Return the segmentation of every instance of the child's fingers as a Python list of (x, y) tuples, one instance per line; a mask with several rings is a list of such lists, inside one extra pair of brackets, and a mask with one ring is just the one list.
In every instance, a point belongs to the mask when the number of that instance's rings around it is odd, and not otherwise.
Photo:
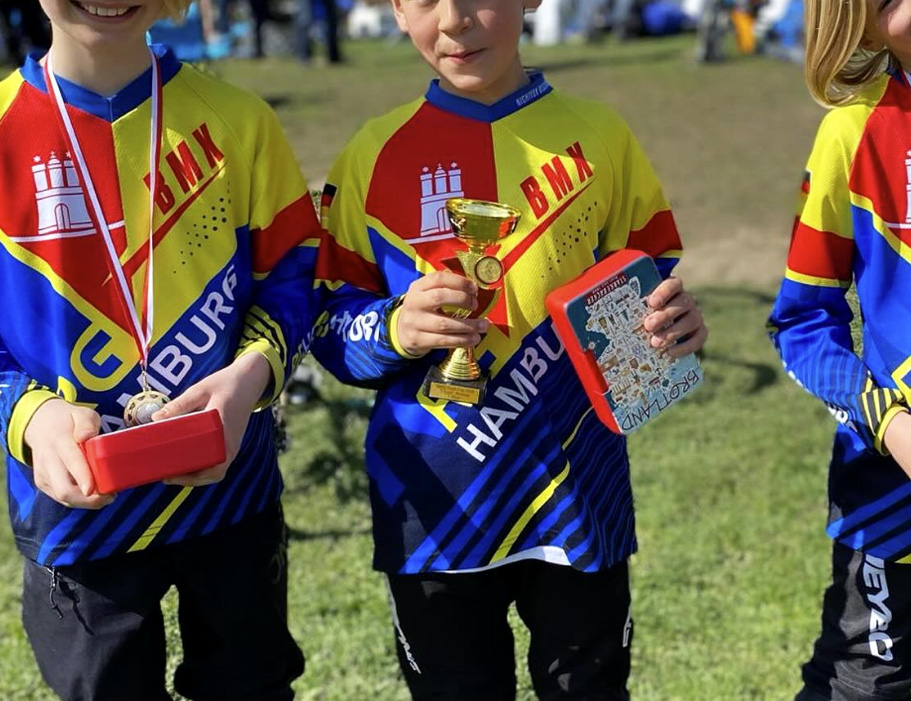
[(52, 476), (58, 472), (66, 472), (62, 462), (54, 452), (46, 450), (35, 450), (33, 453), (33, 480), (36, 487), (49, 496), (56, 499), (56, 490), (55, 486), (52, 482)]
[(652, 292), (649, 296), (647, 301), (650, 308), (656, 310), (661, 309), (667, 305), (671, 300), (683, 291), (683, 282), (678, 278), (672, 276), (661, 282)]
[(447, 270), (448, 271), (438, 271), (421, 277), (412, 284), (411, 288), (417, 290), (428, 290), (436, 288), (443, 288), (462, 291), (471, 295), (476, 295), (478, 290), (476, 283), (469, 278), (459, 275)]
[(43, 456), (42, 472), (44, 476), (40, 483), (36, 476), (36, 485), (49, 496), (59, 503), (71, 508), (79, 508), (98, 509), (110, 503), (114, 499), (114, 495), (85, 495), (61, 457), (55, 454)]
[(47, 457), (45, 464), (47, 470), (48, 484), (47, 492), (53, 499), (66, 506), (72, 507), (78, 499), (84, 496), (62, 460), (57, 455)]
[(698, 310), (690, 310), (679, 317), (671, 324), (655, 332), (651, 337), (650, 342), (653, 347), (665, 347), (691, 334), (705, 324), (701, 314)]
[(415, 342), (414, 347), (420, 349), (424, 352), (436, 349), (444, 349), (475, 346), (479, 344), (482, 337), (478, 334), (418, 334)]
[(72, 411), (73, 429), (73, 439), (77, 444), (82, 443), (99, 434), (101, 423), (100, 415), (92, 410), (78, 407)]
[(401, 341), (409, 348), (419, 349), (423, 352), (438, 348), (444, 348), (463, 347), (480, 343), (482, 334), (486, 332), (489, 326), (489, 321), (485, 319), (461, 319), (438, 314), (419, 314), (410, 326), (400, 330)]
[(468, 335), (485, 333), (490, 322), (486, 319), (476, 319), (453, 317), (447, 315), (432, 313), (421, 313), (416, 316), (412, 325), (413, 331), (427, 334), (454, 335)]
[(164, 484), (183, 486), (197, 487), (206, 486), (220, 482), (225, 477), (227, 465), (220, 465), (215, 467), (164, 480)]
[(75, 482), (83, 496), (89, 496), (95, 492), (95, 486), (94, 479), (84, 454), (76, 443), (63, 443), (58, 446), (58, 455), (66, 470)]
[(112, 494), (94, 494), (86, 497), (79, 495), (76, 496), (76, 502), (72, 505), (76, 508), (82, 508), (95, 510), (100, 509), (108, 505), (114, 501), (117, 495)]
[(695, 301), (689, 293), (683, 292), (672, 299), (662, 308), (656, 311), (651, 312), (643, 321), (643, 326), (647, 331), (656, 332), (671, 325), (680, 317), (692, 311), (696, 308)]
[(209, 391), (200, 383), (190, 387), (183, 393), (166, 404), (152, 415), (152, 420), (155, 421), (178, 416), (202, 409), (206, 407), (208, 403), (210, 395)]
[(470, 310), (476, 309), (477, 303), (477, 295), (464, 290), (445, 287), (433, 287), (417, 292), (410, 300), (406, 298), (404, 306), (417, 310), (428, 311), (437, 311), (444, 307), (453, 307)]
[(667, 349), (667, 353), (672, 357), (677, 358), (700, 350), (704, 345), (708, 337), (708, 331), (707, 327), (703, 325), (696, 330), (691, 336), (671, 346)]

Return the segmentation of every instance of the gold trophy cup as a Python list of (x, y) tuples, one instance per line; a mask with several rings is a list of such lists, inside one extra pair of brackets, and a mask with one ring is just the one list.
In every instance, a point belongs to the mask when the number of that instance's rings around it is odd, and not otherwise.
[[(454, 235), (468, 246), (468, 250), (456, 252), (464, 274), (476, 282), (481, 289), (492, 289), (504, 278), (504, 266), (495, 256), (486, 254), (487, 248), (514, 231), (521, 213), (513, 207), (500, 203), (460, 198), (446, 200), (446, 209)], [(480, 405), (484, 399), (486, 380), (475, 358), (473, 347), (452, 348), (442, 363), (431, 367), (425, 378), (422, 389), (429, 398)], [(470, 310), (458, 308), (444, 308), (446, 312), (455, 317), (469, 317)], [(490, 310), (501, 291), (497, 289), (489, 305), (477, 315), (481, 318)]]

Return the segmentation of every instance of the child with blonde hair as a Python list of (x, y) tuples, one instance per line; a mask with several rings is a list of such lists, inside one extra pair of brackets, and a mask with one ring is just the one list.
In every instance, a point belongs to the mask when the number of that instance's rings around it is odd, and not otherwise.
[[(833, 541), (833, 579), (823, 601), (822, 629), (810, 661), (803, 668), (804, 687), (797, 698), (802, 701), (904, 698), (911, 694), (911, 434), (911, 334), (911, 254), (911, 16), (911, 0), (808, 0), (806, 10), (807, 43), (806, 80), (814, 99), (831, 109), (821, 124), (807, 166), (784, 279), (770, 319), (771, 334), (789, 374), (826, 404), (838, 422), (829, 472), (829, 534)], [(856, 355), (850, 327), (852, 313), (845, 295), (854, 283), (863, 320), (863, 354)]]
[[(16, 543), (24, 558), (23, 623), (45, 681), (62, 699), (166, 700), (165, 633), (160, 601), (171, 586), (177, 587), (183, 654), (173, 685), (186, 698), (259, 701), (292, 699), (291, 681), (303, 672), (303, 658), (286, 624), (285, 532), (271, 412), (250, 413), (271, 403), (304, 349), (312, 320), (312, 274), (319, 229), (309, 193), (275, 115), (262, 100), (181, 64), (170, 51), (146, 45), (147, 28), (166, 13), (181, 15), (189, 3), (182, 0), (40, 0), (54, 30), (51, 48), (0, 83), (0, 181), (18, 185), (0, 204), (0, 297), (9, 300), (0, 319), (0, 434), (4, 441), (11, 522)], [(227, 462), (200, 472), (111, 494), (99, 494), (80, 445), (101, 431), (117, 430), (133, 419), (131, 397), (159, 407), (155, 420), (199, 409), (218, 410), (225, 428)]]

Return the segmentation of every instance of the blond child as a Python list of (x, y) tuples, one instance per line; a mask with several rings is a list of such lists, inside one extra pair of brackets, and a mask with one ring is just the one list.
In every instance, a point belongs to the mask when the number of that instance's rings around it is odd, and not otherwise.
[[(826, 403), (838, 423), (829, 471), (829, 535), (833, 540), (832, 581), (823, 601), (822, 629), (809, 662), (803, 666), (804, 687), (796, 697), (802, 701), (902, 698), (911, 694), (911, 569), (907, 564), (911, 555), (911, 432), (908, 328), (911, 285), (907, 247), (911, 207), (911, 88), (911, 0), (808, 0), (806, 77), (813, 98), (831, 110), (823, 120), (809, 158), (785, 276), (770, 319), (771, 334), (791, 377)], [(852, 313), (845, 296), (853, 282), (863, 317), (863, 356), (856, 356), (850, 328)]]

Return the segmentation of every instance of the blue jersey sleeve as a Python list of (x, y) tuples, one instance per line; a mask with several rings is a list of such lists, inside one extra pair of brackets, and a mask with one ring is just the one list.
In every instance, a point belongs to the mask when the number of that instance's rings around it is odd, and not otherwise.
[(325, 232), (318, 265), (317, 278), (324, 291), (324, 309), (315, 326), (312, 353), (332, 374), (345, 383), (363, 387), (378, 388), (409, 365), (411, 360), (398, 352), (393, 345), (389, 322), (399, 298), (390, 294), (373, 257), (368, 232), (365, 209), (365, 173), (354, 142), (345, 149), (331, 170), (322, 197), (322, 215)]
[(838, 420), (856, 432), (866, 446), (883, 452), (882, 437), (891, 418), (905, 409), (901, 393), (896, 389), (877, 386), (866, 365), (855, 353), (850, 326), (854, 316), (845, 296), (852, 283), (855, 253), (849, 173), (858, 137), (831, 113), (821, 127), (809, 160), (787, 262), (787, 269), (769, 320), (770, 335), (789, 375), (807, 390), (824, 401)]
[(26, 374), (0, 338), (0, 430), (5, 439), (3, 448), (10, 456), (23, 463), (30, 463), (30, 455), (24, 441), (25, 430), (35, 411), (47, 400), (56, 398), (55, 394), (32, 379)]
[(277, 398), (291, 374), (307, 350), (319, 302), (314, 285), (315, 266), (321, 234), (319, 224), (309, 191), (275, 114), (263, 104), (252, 157), (250, 238), (253, 273), (253, 299), (244, 321), (244, 327), (238, 355), (254, 351), (262, 353), (270, 363), (274, 381), (260, 405), (264, 406)]

